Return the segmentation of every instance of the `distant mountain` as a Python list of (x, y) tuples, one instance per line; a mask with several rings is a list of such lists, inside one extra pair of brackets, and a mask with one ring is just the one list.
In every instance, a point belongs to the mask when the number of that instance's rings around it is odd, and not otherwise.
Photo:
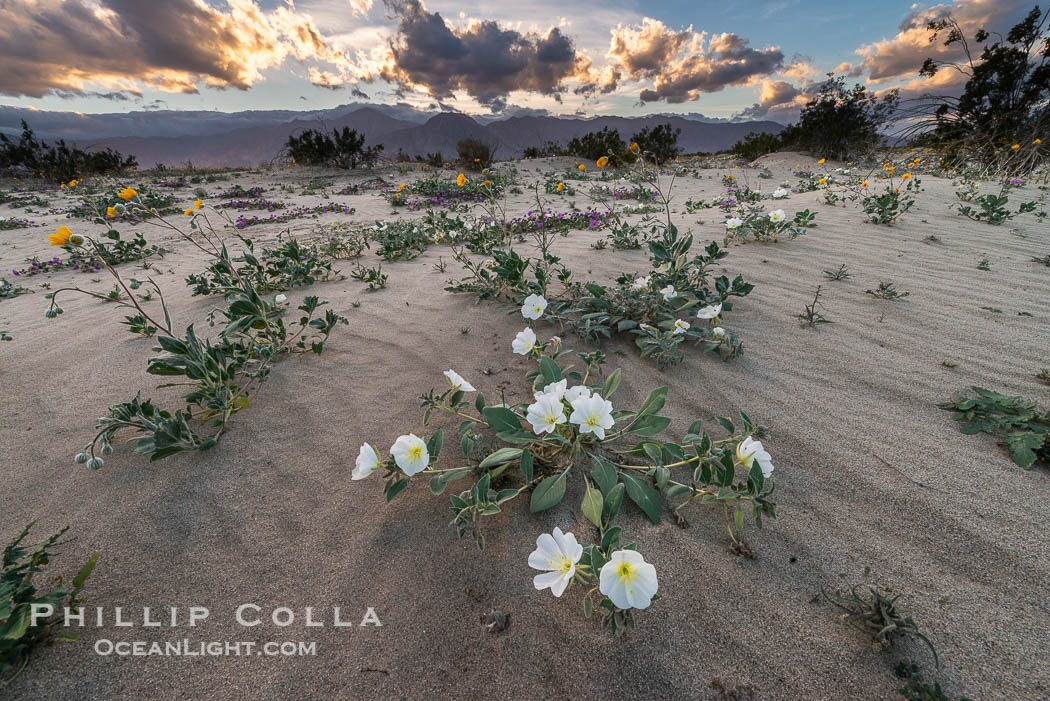
[(368, 144), (383, 143), (385, 156), (392, 157), (401, 150), (411, 156), (440, 152), (448, 159), (455, 155), (457, 141), (472, 136), (495, 146), (497, 159), (519, 158), (525, 148), (553, 141), (564, 145), (572, 138), (606, 127), (617, 129), (625, 141), (641, 129), (666, 122), (681, 130), (679, 144), (686, 153), (724, 150), (750, 132), (780, 132), (784, 125), (769, 121), (736, 122), (712, 121), (700, 114), (578, 118), (547, 116), (519, 116), (482, 122), (459, 112), (424, 112), (403, 104), (390, 106), (358, 103), (331, 109), (308, 111), (278, 110), (229, 113), (211, 112), (151, 111), (105, 114), (41, 111), (0, 105), (0, 133), (17, 134), (24, 118), (42, 140), (63, 138), (85, 148), (111, 147), (125, 154), (134, 154), (142, 167), (191, 163), (198, 166), (255, 165), (275, 159), (289, 135), (308, 129), (350, 128), (365, 134)]

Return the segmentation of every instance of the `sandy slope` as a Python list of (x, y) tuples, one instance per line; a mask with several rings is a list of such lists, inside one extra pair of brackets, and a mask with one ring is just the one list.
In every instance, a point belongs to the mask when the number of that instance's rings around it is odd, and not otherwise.
[[(521, 399), (525, 362), (508, 349), (522, 321), (514, 312), (443, 292), (447, 276), (431, 268), (448, 251), (436, 246), (415, 261), (385, 265), (391, 287), (371, 295), (349, 279), (289, 293), (293, 301), (315, 292), (352, 320), (335, 334), (321, 357), (282, 362), (254, 406), (236, 419), (217, 450), (149, 464), (120, 448), (96, 474), (73, 465), (70, 457), (90, 435), (96, 415), (140, 389), (162, 398), (144, 369), (150, 343), (125, 333), (113, 308), (86, 299), (70, 300), (61, 319), (45, 321), (43, 293), (0, 301), (0, 325), (16, 337), (0, 347), (0, 376), (6, 397), (0, 431), (6, 463), (0, 533), (11, 534), (36, 517), (38, 537), (68, 522), (75, 537), (56, 564), (67, 572), (97, 547), (103, 554), (88, 591), (93, 606), (208, 606), (212, 616), (201, 628), (86, 629), (82, 642), (41, 651), (20, 679), (0, 695), (17, 699), (588, 698), (723, 699), (710, 682), (747, 687), (755, 699), (887, 699), (896, 697), (892, 665), (906, 652), (932, 667), (920, 646), (877, 656), (814, 595), (870, 565), (877, 581), (895, 586), (940, 650), (946, 692), (978, 699), (1050, 698), (1050, 553), (1047, 470), (1021, 471), (989, 437), (964, 436), (938, 402), (973, 383), (1050, 402), (1032, 374), (1048, 363), (1050, 271), (1029, 259), (1050, 253), (1050, 229), (1029, 216), (997, 228), (950, 215), (951, 183), (927, 176), (917, 208), (893, 229), (865, 224), (857, 209), (828, 207), (808, 195), (793, 195), (784, 209), (816, 208), (819, 226), (792, 243), (735, 245), (723, 268), (757, 284), (727, 320), (745, 338), (746, 354), (728, 363), (690, 351), (681, 366), (662, 374), (626, 344), (606, 344), (611, 363), (626, 371), (616, 405), (636, 405), (652, 387), (668, 383), (673, 432), (681, 433), (691, 420), (744, 411), (771, 427), (780, 518), (746, 534), (759, 557), (751, 561), (730, 554), (718, 512), (694, 509), (687, 530), (666, 519), (654, 528), (629, 509), (622, 525), (659, 572), (662, 601), (639, 617), (642, 627), (626, 641), (612, 641), (583, 616), (576, 589), (560, 600), (533, 590), (526, 560), (536, 535), (555, 526), (591, 533), (578, 508), (582, 486), (574, 482), (564, 503), (535, 519), (521, 503), (490, 522), (488, 551), (455, 539), (445, 502), (418, 483), (388, 506), (378, 480), (350, 484), (349, 473), (362, 439), (386, 449), (400, 432), (423, 432), (417, 398), (451, 366), (492, 397), (505, 382), (509, 399)], [(95, 640), (178, 640), (316, 640), (319, 654), (310, 658), (115, 658), (95, 655)], [(584, 277), (602, 280), (646, 264), (643, 252), (594, 251), (595, 232), (572, 232), (557, 250)], [(190, 296), (180, 280), (202, 261), (183, 243), (167, 243), (177, 251), (159, 265), (178, 320), (202, 322), (209, 302)], [(232, 611), (243, 602), (324, 611), (324, 628), (238, 627)], [(716, 170), (679, 181), (677, 222), (703, 242), (722, 236), (718, 211), (686, 216), (680, 202), (721, 191)], [(29, 254), (44, 254), (52, 226), (0, 233), (0, 268), (11, 269)], [(822, 283), (830, 325), (802, 330), (795, 317)], [(384, 624), (382, 628), (332, 628), (333, 604), (355, 621), (372, 605)], [(347, 197), (365, 222), (391, 214), (375, 194)], [(500, 635), (487, 634), (478, 617), (493, 607), (511, 614), (511, 626)], [(901, 302), (875, 300), (863, 292), (889, 279), (911, 295)], [(245, 175), (245, 185), (308, 177), (294, 172)], [(847, 282), (827, 282), (821, 272), (844, 262), (854, 274)], [(797, 156), (772, 158), (776, 181), (786, 177)], [(54, 286), (85, 277), (64, 273), (46, 280)], [(256, 238), (273, 237), (280, 227), (250, 229)], [(975, 269), (986, 256), (992, 270)]]

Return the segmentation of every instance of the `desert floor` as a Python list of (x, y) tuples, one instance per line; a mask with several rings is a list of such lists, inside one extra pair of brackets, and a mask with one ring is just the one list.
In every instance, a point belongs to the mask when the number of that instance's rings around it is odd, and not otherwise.
[[(667, 384), (671, 435), (680, 435), (693, 419), (747, 413), (772, 429), (767, 445), (776, 466), (778, 518), (743, 530), (757, 558), (733, 555), (717, 508), (692, 507), (688, 529), (666, 514), (656, 527), (626, 504), (618, 521), (659, 573), (661, 600), (639, 616), (639, 629), (616, 641), (583, 615), (579, 588), (558, 599), (533, 589), (527, 559), (537, 535), (556, 526), (588, 536), (594, 531), (580, 512), (582, 480), (571, 481), (565, 501), (536, 517), (519, 501), (488, 522), (488, 550), (456, 539), (446, 501), (417, 480), (389, 506), (378, 478), (352, 483), (349, 475), (362, 440), (385, 450), (400, 433), (425, 432), (418, 400), (451, 366), (491, 397), (503, 382), (510, 401), (525, 399), (528, 361), (510, 352), (510, 340), (524, 326), (517, 309), (443, 291), (459, 265), (433, 270), (449, 249), (435, 244), (416, 260), (383, 264), (390, 287), (373, 293), (349, 277), (287, 292), (293, 302), (315, 293), (351, 321), (334, 332), (323, 354), (279, 363), (254, 404), (235, 418), (217, 448), (149, 464), (121, 443), (97, 473), (73, 464), (72, 457), (92, 435), (96, 417), (140, 391), (163, 400), (175, 397), (144, 371), (152, 342), (127, 333), (115, 307), (85, 297), (65, 299), (63, 316), (47, 321), (42, 283), (110, 289), (108, 278), (67, 271), (20, 280), (35, 293), (0, 301), (0, 326), (15, 337), (0, 346), (4, 406), (0, 437), (5, 456), (0, 532), (7, 539), (36, 518), (35, 541), (68, 524), (72, 538), (51, 567), (68, 575), (96, 549), (102, 554), (87, 591), (90, 606), (122, 607), (141, 623), (141, 608), (208, 606), (212, 615), (199, 628), (86, 626), (80, 642), (39, 649), (26, 670), (0, 696), (15, 699), (227, 699), (384, 698), (897, 699), (894, 665), (907, 654), (954, 699), (1050, 699), (1050, 471), (1019, 469), (991, 436), (963, 436), (951, 414), (936, 405), (973, 384), (1050, 403), (1050, 389), (1033, 378), (1050, 360), (1050, 269), (1030, 259), (1050, 254), (1050, 226), (1028, 214), (997, 227), (955, 216), (952, 181), (925, 175), (916, 207), (892, 227), (869, 225), (856, 205), (828, 206), (813, 193), (795, 194), (775, 207), (816, 210), (816, 227), (791, 242), (735, 244), (720, 268), (757, 285), (725, 321), (744, 338), (745, 354), (727, 363), (689, 347), (683, 364), (662, 373), (625, 339), (601, 346), (625, 375), (616, 403), (635, 407), (653, 387)], [(870, 581), (891, 586), (937, 647), (944, 667), (937, 673), (923, 645), (913, 642), (879, 655), (818, 596), (821, 588), (861, 581), (866, 566)], [(227, 641), (317, 641), (316, 657), (120, 657), (95, 654), (98, 639), (168, 641), (183, 639)], [(182, 279), (203, 268), (204, 256), (171, 234), (142, 223), (145, 237), (172, 250), (153, 271), (170, 300), (177, 325), (203, 321), (214, 300), (191, 296)], [(619, 272), (648, 269), (646, 252), (592, 249), (604, 231), (571, 231), (554, 249), (582, 278), (610, 282)], [(420, 171), (324, 172), (298, 168), (248, 171), (205, 189), (262, 185), (273, 198), (313, 205), (326, 199), (279, 192), (325, 174), (342, 183), (423, 177)], [(32, 255), (51, 256), (46, 237), (59, 224), (97, 233), (99, 227), (59, 214), (33, 216), (2, 206), (0, 216), (29, 216), (38, 226), (0, 232), (0, 269), (11, 271)], [(723, 193), (717, 169), (676, 182), (674, 221), (695, 234), (694, 250), (724, 234), (718, 209), (686, 214), (684, 201)], [(376, 192), (327, 198), (357, 207), (354, 216), (330, 215), (245, 230), (256, 241), (271, 242), (284, 228), (308, 238), (318, 223), (421, 217), (423, 212), (395, 213)], [(239, 627), (232, 613), (241, 603), (292, 607), (300, 617), (292, 627)], [(776, 177), (751, 183), (770, 191), (808, 157), (783, 153), (764, 160)], [(803, 329), (796, 318), (822, 283), (828, 325)], [(531, 183), (541, 170), (569, 171), (571, 160), (518, 161), (518, 178)], [(332, 627), (331, 606), (356, 623), (373, 606), (383, 627)], [(505, 632), (490, 634), (479, 618), (494, 608), (511, 615)], [(888, 279), (909, 297), (885, 302), (864, 292)], [(510, 198), (514, 215), (535, 206), (527, 192)], [(822, 272), (844, 263), (853, 276), (830, 283)], [(324, 628), (300, 625), (306, 606), (320, 613)], [(71, 205), (76, 195), (47, 193), (55, 208)], [(454, 443), (440, 464), (452, 467)], [(191, 202), (193, 186), (177, 192)]]

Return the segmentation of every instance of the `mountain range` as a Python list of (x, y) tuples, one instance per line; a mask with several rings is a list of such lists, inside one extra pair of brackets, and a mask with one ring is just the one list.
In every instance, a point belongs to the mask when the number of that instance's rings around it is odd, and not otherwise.
[(498, 160), (519, 157), (528, 146), (541, 146), (552, 141), (564, 145), (572, 138), (607, 127), (618, 130), (625, 141), (643, 128), (667, 122), (681, 130), (678, 143), (685, 153), (710, 152), (726, 149), (750, 132), (779, 132), (784, 126), (772, 121), (729, 122), (709, 119), (700, 114), (633, 117), (605, 116), (582, 118), (541, 115), (513, 116), (499, 119), (477, 118), (456, 112), (425, 112), (404, 104), (386, 105), (358, 103), (330, 109), (307, 111), (279, 110), (234, 112), (152, 110), (105, 114), (90, 114), (0, 106), (0, 132), (17, 136), (21, 120), (26, 120), (38, 138), (47, 141), (62, 139), (86, 149), (111, 147), (124, 154), (134, 154), (142, 168), (158, 165), (236, 166), (261, 164), (275, 159), (289, 135), (308, 129), (350, 128), (365, 134), (367, 144), (383, 143), (385, 157), (392, 157), (400, 151), (412, 156), (440, 152), (449, 159), (455, 156), (457, 141), (472, 136), (495, 146)]

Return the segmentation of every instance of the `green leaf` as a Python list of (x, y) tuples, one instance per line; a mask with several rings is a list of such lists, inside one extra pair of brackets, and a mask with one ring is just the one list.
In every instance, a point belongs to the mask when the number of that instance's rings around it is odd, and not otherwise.
[(533, 459), (531, 453), (528, 449), (523, 449), (519, 462), (519, 466), (523, 476), (527, 482), (531, 482), (533, 478)]
[(487, 424), (497, 433), (512, 432), (522, 432), (520, 420), (514, 412), (505, 407), (486, 407), (482, 412)]
[(597, 456), (592, 456), (592, 469), (590, 473), (592, 477), (601, 490), (603, 495), (607, 495), (612, 488), (618, 483), (618, 474), (614, 465), (604, 458)]
[(489, 455), (480, 463), (479, 467), (483, 469), (506, 463), (519, 458), (522, 454), (522, 449), (516, 448), (508, 448), (504, 447), (497, 450)]
[(562, 379), (562, 373), (561, 369), (556, 362), (547, 356), (543, 356), (540, 360), (540, 369), (545, 381), (545, 385), (558, 382)]
[(660, 503), (661, 499), (659, 492), (646, 482), (636, 477), (624, 474), (622, 477), (629, 497), (649, 518), (654, 524), (659, 522)]
[(478, 392), (475, 402), (475, 407), (478, 412), (482, 413), (485, 407), (485, 400), (484, 395), (480, 392)]
[(601, 528), (602, 523), (603, 503), (602, 493), (599, 489), (592, 487), (589, 481), (585, 479), (586, 492), (583, 499), (582, 507), (582, 511), (585, 517), (593, 523), (596, 527)]
[(666, 396), (668, 392), (668, 387), (664, 386), (653, 390), (643, 404), (641, 408), (637, 412), (639, 416), (655, 414), (662, 409), (666, 400)]
[(432, 462), (437, 458), (443, 445), (443, 430), (439, 429), (433, 435), (427, 442), (427, 449)]
[(530, 511), (534, 513), (546, 510), (556, 505), (563, 499), (566, 489), (567, 470), (557, 475), (548, 477), (541, 481), (532, 494), (530, 504)]
[(391, 501), (402, 491), (408, 486), (410, 479), (405, 477), (393, 481), (387, 482), (384, 490), (387, 502)]
[(607, 400), (619, 387), (621, 380), (621, 371), (618, 367), (607, 379), (601, 391), (601, 396)]
[(429, 485), (433, 494), (438, 495), (442, 494), (449, 483), (462, 478), (468, 475), (472, 472), (471, 468), (464, 467), (447, 471), (434, 476), (429, 481)]
[(625, 491), (625, 487), (623, 483), (617, 483), (609, 492), (605, 497), (603, 513), (605, 522), (608, 523), (612, 522), (618, 513), (622, 503)]
[(671, 418), (651, 415), (647, 415), (641, 417), (630, 426), (628, 433), (636, 434), (642, 436), (654, 436), (664, 431), (671, 422)]

